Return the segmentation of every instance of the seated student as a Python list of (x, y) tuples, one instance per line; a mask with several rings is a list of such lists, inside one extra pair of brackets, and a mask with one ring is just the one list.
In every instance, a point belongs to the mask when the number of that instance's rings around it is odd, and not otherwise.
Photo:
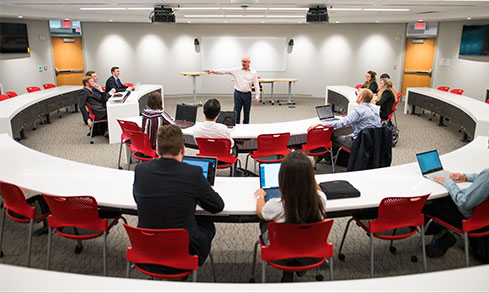
[[(106, 119), (107, 117), (107, 108), (106, 110), (107, 94), (104, 92), (100, 92), (95, 89), (95, 80), (91, 77), (86, 76), (82, 79), (83, 89), (79, 93), (79, 107), (83, 117), (83, 121), (87, 124), (89, 128), (93, 127), (93, 123), (89, 116), (89, 113), (85, 107), (85, 103), (88, 103), (92, 110), (95, 116), (95, 120)], [(97, 123), (95, 130), (94, 128), (93, 135), (98, 135), (103, 134), (108, 138), (107, 123)], [(112, 89), (109, 93), (114, 93), (116, 89)]]
[(231, 142), (232, 149), (234, 145), (234, 140), (232, 139), (230, 130), (224, 124), (220, 123), (215, 123), (218, 117), (221, 109), (220, 102), (216, 99), (210, 99), (206, 101), (203, 107), (203, 111), (205, 116), (205, 122), (196, 124), (194, 127), (194, 131), (193, 134), (194, 138), (198, 137), (215, 138), (228, 138)]
[[(182, 163), (185, 149), (183, 133), (177, 125), (167, 125), (159, 127), (158, 134), (158, 147), (160, 158), (138, 164), (135, 169), (133, 192), (134, 199), (137, 205), (138, 215), (138, 228), (163, 229), (182, 228), (188, 231), (190, 239), (190, 254), (199, 255), (199, 265), (203, 264), (211, 249), (211, 242), (215, 235), (215, 227), (213, 222), (196, 218), (195, 211), (197, 204), (203, 209), (211, 213), (216, 213), (222, 211), (224, 207), (224, 202), (217, 192), (215, 192), (203, 175), (201, 168)], [(159, 266), (145, 265), (146, 269), (163, 273), (172, 270)]]
[(343, 128), (351, 125), (353, 129), (353, 135), (340, 136), (338, 137), (333, 136), (332, 140), (336, 145), (345, 147), (350, 150), (356, 137), (364, 128), (375, 127), (381, 127), (380, 117), (373, 105), (369, 104), (374, 94), (368, 89), (361, 89), (358, 94), (356, 101), (359, 105), (352, 110), (348, 115), (338, 120), (328, 121), (310, 125), (309, 130), (322, 125), (332, 127), (335, 129)]
[(125, 86), (123, 82), (121, 81), (119, 77), (120, 75), (120, 71), (119, 67), (116, 66), (111, 68), (111, 73), (112, 75), (107, 79), (106, 84), (106, 91), (107, 93), (114, 88), (115, 88), (117, 92), (123, 92), (127, 89), (131, 90), (130, 91), (134, 90), (134, 87), (129, 87)]
[(389, 115), (393, 112), (392, 108), (396, 100), (396, 96), (397, 92), (393, 85), (391, 80), (387, 78), (380, 78), (380, 84), (378, 94), (376, 98), (372, 99), (372, 103), (374, 103), (380, 107), (380, 118), (383, 120), (387, 120)]
[(96, 72), (94, 71), (87, 71), (85, 75), (93, 78), (95, 83), (93, 89), (99, 91), (101, 93), (105, 92), (104, 91), (102, 87), (98, 84), (98, 77)]
[[(489, 197), (489, 169), (486, 169), (478, 174), (469, 174), (453, 173), (449, 175), (449, 178), (441, 177), (434, 177), (435, 181), (443, 185), (448, 191), (450, 196), (435, 200), (423, 208), (423, 214), (433, 216), (453, 226), (461, 228), (462, 220), (470, 218), (475, 207), (481, 203)], [(428, 227), (427, 234), (434, 234), (432, 243), (426, 245), (426, 253), (430, 258), (440, 257), (444, 255), (448, 249), (456, 243), (455, 237), (444, 227), (436, 223), (433, 223)], [(467, 189), (460, 189), (456, 183), (473, 182)]]
[[(266, 193), (263, 189), (259, 189), (254, 193), (257, 200), (256, 211), (259, 218), (265, 221), (272, 221), (282, 223), (312, 223), (321, 221), (326, 218), (326, 197), (315, 180), (313, 165), (307, 156), (301, 152), (290, 152), (282, 161), (279, 173), (279, 188), (282, 198), (272, 198), (265, 203), (264, 197)], [(291, 282), (293, 279), (293, 272), (283, 271), (282, 282)], [(287, 265), (305, 265), (308, 259), (287, 260)], [(261, 228), (264, 241), (268, 244), (268, 238), (267, 223), (262, 223)]]
[(363, 84), (361, 88), (369, 89), (375, 94), (377, 94), (378, 88), (377, 82), (376, 81), (376, 77), (377, 73), (376, 72), (371, 70), (372, 71), (368, 71), (366, 75), (366, 80), (364, 84)]
[(390, 75), (386, 73), (383, 73), (379, 78), (379, 79), (386, 78), (390, 79)]
[(147, 102), (147, 104), (142, 114), (142, 129), (149, 137), (151, 145), (154, 150), (156, 147), (157, 132), (160, 126), (163, 125), (176, 124), (172, 118), (169, 114), (164, 111), (162, 104), (162, 95), (158, 92), (154, 92), (149, 95)]

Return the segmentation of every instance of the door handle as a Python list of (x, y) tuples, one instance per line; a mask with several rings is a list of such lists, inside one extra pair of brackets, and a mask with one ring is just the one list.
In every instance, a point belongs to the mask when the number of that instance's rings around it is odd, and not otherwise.
[(57, 67), (55, 70), (57, 76), (60, 73), (83, 73), (83, 69), (69, 69), (59, 70)]
[(431, 77), (432, 75), (432, 69), (431, 69), (427, 71), (417, 70), (405, 70), (404, 73), (419, 74), (426, 74)]

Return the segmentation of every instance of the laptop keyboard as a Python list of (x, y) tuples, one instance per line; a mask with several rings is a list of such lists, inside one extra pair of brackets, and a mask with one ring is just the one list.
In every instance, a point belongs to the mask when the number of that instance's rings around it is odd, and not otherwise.
[(182, 128), (187, 128), (194, 125), (194, 123), (192, 122), (186, 122), (180, 121), (176, 121), (176, 124)]

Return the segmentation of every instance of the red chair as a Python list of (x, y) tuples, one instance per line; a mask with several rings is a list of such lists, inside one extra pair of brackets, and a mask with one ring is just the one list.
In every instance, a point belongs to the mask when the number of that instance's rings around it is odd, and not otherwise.
[(103, 85), (102, 89), (105, 93), (106, 90), (106, 87), (104, 86)]
[(128, 87), (132, 87), (135, 85), (132, 83), (124, 83), (124, 86)]
[(41, 88), (34, 86), (30, 87), (27, 87), (26, 89), (28, 93), (37, 92), (35, 91), (40, 91), (41, 89)]
[[(332, 169), (333, 173), (335, 173), (332, 145), (331, 138), (334, 129), (331, 127), (326, 127), (320, 126), (315, 128), (308, 131), (306, 139), (306, 144), (303, 145), (301, 149), (297, 149), (303, 152), (309, 156), (321, 156), (329, 152), (331, 157)], [(316, 168), (316, 162), (314, 167)]]
[[(74, 253), (81, 253), (83, 247), (81, 241), (82, 240), (92, 239), (104, 236), (103, 259), (103, 265), (104, 275), (107, 276), (107, 236), (108, 232), (118, 221), (121, 217), (121, 213), (114, 213), (109, 222), (109, 218), (101, 218), (99, 214), (97, 202), (92, 196), (82, 196), (64, 197), (47, 195), (43, 194), (43, 197), (47, 203), (51, 213), (48, 217), (48, 244), (47, 269), (49, 270), (51, 266), (51, 258), (52, 228), (59, 235), (71, 239), (77, 240), (78, 244)], [(70, 227), (73, 227), (74, 233), (69, 233)]]
[(29, 223), (29, 229), (27, 249), (27, 266), (30, 267), (30, 261), (32, 241), (33, 229), (33, 224), (45, 220), (49, 213), (42, 214), (42, 211), (30, 205), (37, 197), (33, 197), (28, 200), (26, 200), (22, 191), (18, 186), (11, 184), (2, 182), (0, 185), (0, 192), (3, 198), (2, 217), (2, 221), (0, 235), (0, 257), (3, 257), (2, 244), (3, 235), (6, 218), (6, 215), (13, 220), (20, 223)]
[(57, 86), (53, 84), (43, 84), (43, 88), (46, 90), (47, 89), (54, 88)]
[[(465, 254), (465, 258), (466, 266), (469, 267), (469, 246), (468, 237), (475, 237), (473, 238), (483, 237), (489, 234), (489, 230), (486, 228), (489, 228), (489, 198), (483, 202), (478, 205), (474, 210), (471, 217), (466, 220), (462, 220), (462, 229), (458, 228), (447, 223), (442, 220), (430, 215), (425, 215), (430, 218), (426, 228), (427, 229), (429, 224), (434, 221), (442, 225), (460, 235), (464, 237)], [(484, 231), (479, 231), (482, 229)]]
[[(266, 268), (267, 264), (278, 269), (286, 271), (302, 271), (314, 268), (318, 268), (316, 280), (322, 280), (322, 276), (319, 273), (319, 266), (325, 262), (327, 257), (329, 261), (330, 277), (333, 281), (333, 244), (327, 242), (330, 231), (333, 223), (332, 219), (325, 221), (307, 224), (289, 224), (270, 222), (268, 226), (269, 245), (265, 245), (261, 236), (260, 238), (262, 266), (262, 283), (266, 282)], [(319, 260), (308, 265), (292, 266), (276, 262), (280, 260), (293, 259), (296, 258), (314, 258)]]
[(238, 159), (238, 155), (235, 156), (231, 155), (231, 141), (226, 138), (211, 138), (197, 137), (195, 139), (197, 143), (199, 151), (198, 156), (215, 157), (218, 159), (218, 163), (217, 168), (220, 169), (231, 168), (231, 176), (234, 176), (234, 167), (233, 167)]
[(6, 100), (10, 98), (8, 95), (0, 95), (0, 101)]
[(90, 144), (93, 144), (93, 130), (95, 126), (96, 125), (94, 124), (107, 122), (107, 119), (105, 119), (95, 120), (95, 115), (92, 110), (89, 104), (85, 102), (85, 106), (89, 114), (89, 118), (91, 119), (93, 124), (91, 128), (90, 129)]
[(462, 95), (464, 91), (465, 90), (459, 89), (454, 89), (449, 92), (455, 94), (459, 95)]
[[(130, 149), (132, 156), (141, 161), (149, 161), (157, 158), (158, 156), (156, 152), (152, 147), (149, 137), (147, 134), (140, 131), (133, 131), (127, 130), (127, 134), (131, 142)], [(130, 162), (128, 162), (128, 171), (130, 168)]]
[(361, 88), (363, 85), (364, 84), (358, 84), (355, 86), (355, 90), (356, 88), (357, 90)]
[(438, 86), (438, 90), (446, 92), (448, 92), (450, 88), (445, 86), (440, 86), (439, 88)]
[(262, 134), (257, 137), (257, 150), (252, 152), (247, 156), (246, 160), (245, 169), (247, 170), (248, 161), (248, 157), (251, 156), (255, 161), (255, 167), (257, 161), (261, 163), (281, 162), (286, 155), (291, 151), (288, 148), (288, 142), (290, 137), (290, 133), (278, 133), (276, 134)]
[(8, 91), (4, 93), (9, 96), (11, 98), (15, 97), (18, 95), (14, 92), (12, 91)]
[[(120, 164), (121, 158), (122, 146), (124, 143), (127, 147), (131, 147), (131, 142), (127, 133), (127, 131), (140, 131), (140, 129), (137, 123), (129, 121), (121, 120), (117, 119), (117, 123), (118, 122), (122, 132), (121, 135), (120, 152), (119, 150), (118, 167), (119, 169), (123, 169), (122, 168)], [(128, 153), (128, 162), (130, 162), (130, 160), (131, 156), (129, 150)]]
[[(422, 249), (424, 269), (425, 273), (427, 269), (424, 239), (424, 216), (421, 212), (429, 194), (426, 195), (413, 197), (389, 197), (382, 199), (378, 209), (378, 215), (376, 219), (372, 220), (364, 220), (360, 219), (360, 214), (351, 214), (351, 218), (348, 222), (343, 235), (338, 255), (340, 260), (345, 260), (345, 255), (341, 253), (348, 229), (350, 224), (353, 220), (363, 229), (367, 232), (370, 239), (370, 256), (371, 260), (370, 269), (370, 276), (372, 279), (374, 272), (374, 237), (386, 240), (391, 240), (390, 250), (393, 254), (396, 250), (392, 244), (394, 240), (404, 239), (413, 235), (419, 230), (421, 234)], [(409, 228), (408, 232), (398, 235), (395, 234), (399, 228)], [(393, 230), (392, 236), (387, 234), (389, 230)], [(414, 262), (416, 260), (412, 258)]]
[[(189, 236), (187, 230), (183, 229), (147, 229), (134, 227), (124, 224), (125, 228), (132, 246), (127, 248), (126, 257), (127, 264), (126, 277), (130, 277), (131, 263), (135, 264), (135, 267), (141, 272), (152, 277), (168, 279), (179, 279), (187, 276), (194, 272), (193, 277), (194, 283), (197, 277), (198, 263), (198, 255), (189, 255)], [(141, 267), (140, 264), (148, 264), (159, 265), (181, 270), (183, 271), (174, 274), (166, 273), (158, 273), (149, 271)]]

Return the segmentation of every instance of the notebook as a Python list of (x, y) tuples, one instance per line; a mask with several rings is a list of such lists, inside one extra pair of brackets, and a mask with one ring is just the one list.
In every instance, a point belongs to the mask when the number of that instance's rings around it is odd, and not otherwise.
[(335, 118), (334, 115), (331, 105), (322, 105), (316, 107), (316, 110), (319, 120), (323, 122), (326, 121), (338, 120), (338, 118)]
[(234, 111), (221, 111), (216, 121), (218, 123), (224, 124), (225, 125), (229, 128), (233, 128), (236, 124), (236, 112)]
[(440, 177), (444, 177), (448, 178), (451, 172), (443, 169), (437, 150), (433, 150), (427, 152), (416, 154), (417, 160), (423, 176), (431, 180), (436, 176)]
[(211, 186), (215, 185), (214, 184), (216, 172), (217, 164), (217, 158), (213, 157), (191, 156), (184, 156), (183, 162), (190, 165), (197, 166), (201, 168), (202, 168), (203, 174)]
[(266, 193), (265, 198), (265, 203), (272, 198), (282, 198), (279, 189), (279, 172), (281, 164), (280, 161), (276, 163), (260, 163), (259, 167), (260, 179), (260, 188), (264, 189)]
[(186, 128), (194, 125), (196, 120), (197, 112), (197, 106), (187, 105), (181, 104), (177, 104), (175, 119), (175, 124), (176, 124), (182, 128)]

